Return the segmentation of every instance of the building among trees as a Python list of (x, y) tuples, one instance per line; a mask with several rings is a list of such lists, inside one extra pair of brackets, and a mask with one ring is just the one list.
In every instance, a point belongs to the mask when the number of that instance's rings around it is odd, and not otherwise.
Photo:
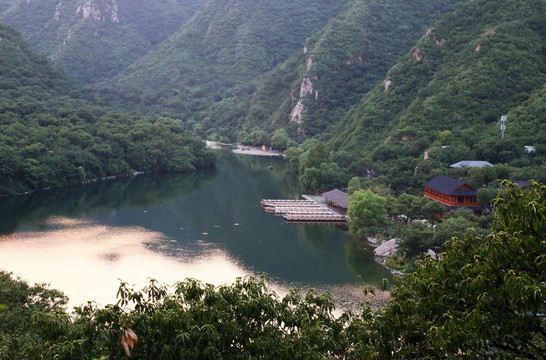
[(326, 192), (322, 194), (328, 206), (332, 208), (338, 212), (342, 214), (346, 214), (347, 212), (349, 202), (347, 193), (343, 192), (343, 191), (336, 188), (336, 189)]
[(447, 212), (453, 210), (463, 207), (473, 210), (477, 215), (481, 215), (483, 209), (477, 199), (477, 190), (471, 186), (461, 181), (443, 175), (439, 175), (428, 182), (424, 184), (424, 196), (445, 205)]

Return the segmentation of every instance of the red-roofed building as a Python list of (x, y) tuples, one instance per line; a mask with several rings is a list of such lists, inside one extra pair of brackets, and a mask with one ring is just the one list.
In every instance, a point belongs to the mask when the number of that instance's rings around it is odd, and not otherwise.
[(464, 182), (441, 175), (439, 175), (423, 185), (424, 187), (424, 196), (429, 198), (442, 204), (446, 207), (446, 211), (454, 210), (462, 207), (473, 210), (476, 214), (481, 215), (483, 209), (477, 199), (477, 190)]

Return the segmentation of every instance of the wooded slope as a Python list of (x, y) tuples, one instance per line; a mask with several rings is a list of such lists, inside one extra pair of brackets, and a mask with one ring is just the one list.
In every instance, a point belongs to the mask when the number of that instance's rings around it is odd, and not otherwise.
[(142, 171), (154, 172), (165, 171), (182, 172), (215, 165), (216, 153), (205, 148), (204, 143), (187, 132), (181, 122), (173, 119), (123, 113), (101, 105), (95, 95), (79, 88), (50, 63), (47, 58), (30, 47), (18, 32), (8, 25), (0, 23), (0, 196), (15, 194), (55, 186), (74, 184), (104, 177)]
[(82, 84), (96, 83), (114, 77), (176, 31), (207, 0), (178, 0), (156, 1), (132, 0), (99, 0), (95, 1), (73, 0), (61, 1), (55, 0), (21, 1), (0, 16), (0, 20), (17, 28), (34, 47), (45, 54), (71, 77)]
[[(540, 174), (535, 171), (537, 165), (543, 168), (544, 144), (546, 137), (545, 59), (546, 29), (544, 17), (546, 0), (508, 1), (470, 0), (459, 3), (453, 13), (448, 13), (427, 30), (419, 42), (391, 69), (383, 80), (350, 112), (327, 138), (331, 139), (330, 148), (362, 155), (352, 166), (353, 171), (366, 173), (365, 169), (373, 169), (384, 175), (408, 179), (419, 168), (446, 166), (461, 160), (487, 160), (494, 164), (502, 163), (530, 169), (520, 174), (522, 178), (539, 178)], [(500, 117), (507, 114), (507, 126), (505, 137), (501, 141)], [(524, 145), (535, 146), (536, 152), (530, 155), (525, 152)], [(427, 165), (415, 161), (424, 158), (426, 150), (431, 160)]]

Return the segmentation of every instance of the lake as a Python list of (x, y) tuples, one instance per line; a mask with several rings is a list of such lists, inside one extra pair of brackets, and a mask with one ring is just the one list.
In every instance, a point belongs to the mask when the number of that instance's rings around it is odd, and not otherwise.
[(363, 284), (379, 284), (385, 278), (391, 278), (390, 273), (373, 259), (372, 249), (336, 226), (289, 224), (282, 218), (266, 213), (259, 203), (264, 198), (299, 198), (296, 181), (286, 173), (283, 159), (235, 154), (223, 150), (216, 168), (188, 174), (144, 175), (60, 189), (0, 200), (0, 267), (30, 282), (45, 282), (69, 295), (71, 307), (93, 300), (102, 305), (114, 302), (120, 279), (141, 289), (152, 277), (162, 283), (173, 284), (186, 278), (193, 278), (216, 285), (231, 284), (240, 276), (268, 274), (270, 287), (281, 296), (291, 288), (304, 291), (312, 287), (320, 292), (331, 291), (339, 309), (361, 302)]

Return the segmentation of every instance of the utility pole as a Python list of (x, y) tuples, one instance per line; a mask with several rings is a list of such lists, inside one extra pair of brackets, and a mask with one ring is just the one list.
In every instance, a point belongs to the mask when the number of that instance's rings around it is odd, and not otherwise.
[(506, 121), (507, 117), (504, 115), (502, 116), (501, 117), (501, 139), (504, 139), (504, 133), (506, 129)]

